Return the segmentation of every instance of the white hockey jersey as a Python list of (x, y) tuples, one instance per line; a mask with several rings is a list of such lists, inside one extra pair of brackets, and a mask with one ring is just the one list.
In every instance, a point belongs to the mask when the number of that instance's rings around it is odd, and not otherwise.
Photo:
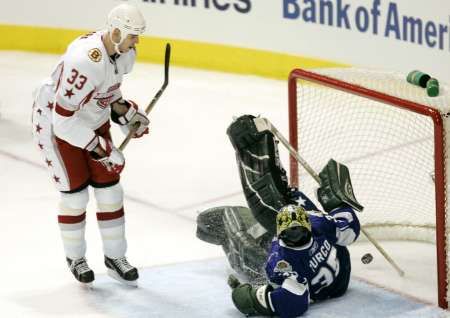
[(53, 133), (58, 137), (77, 147), (90, 151), (95, 148), (97, 139), (94, 131), (108, 121), (110, 114), (110, 104), (122, 97), (120, 89), (123, 76), (131, 71), (135, 61), (136, 53), (134, 49), (117, 56), (115, 60), (110, 58), (102, 41), (102, 37), (107, 35), (103, 30), (80, 37), (71, 43), (53, 72), (50, 79), (47, 79), (38, 91), (37, 99), (44, 103), (53, 104), (53, 112), (52, 117)]

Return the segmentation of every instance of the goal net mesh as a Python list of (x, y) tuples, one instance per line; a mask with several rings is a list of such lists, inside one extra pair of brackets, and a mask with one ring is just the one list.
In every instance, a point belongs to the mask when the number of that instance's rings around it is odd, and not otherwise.
[[(328, 69), (316, 70), (311, 73), (339, 80), (345, 84), (340, 88), (331, 87), (316, 77), (312, 80), (307, 76), (291, 74), (296, 83), (295, 95), (290, 91), (290, 140), (297, 139), (299, 153), (318, 174), (331, 157), (349, 167), (356, 198), (364, 207), (364, 211), (358, 215), (362, 224), (369, 233), (379, 240), (388, 239), (416, 240), (436, 243), (436, 204), (436, 177), (435, 139), (436, 130), (432, 117), (421, 114), (404, 107), (397, 107), (395, 99), (384, 99), (377, 95), (373, 98), (353, 91), (346, 84), (353, 84), (371, 91), (382, 93), (438, 110), (443, 123), (443, 136), (442, 145), (445, 157), (441, 159), (444, 194), (448, 180), (445, 173), (448, 157), (448, 149), (446, 138), (450, 100), (447, 86), (441, 84), (439, 97), (428, 97), (425, 89), (406, 82), (406, 74), (373, 70), (348, 68), (350, 69)], [(301, 190), (311, 197), (315, 197), (317, 182), (298, 164), (298, 182)], [(447, 216), (446, 194), (442, 206)], [(292, 165), (297, 166), (291, 157), (291, 179), (294, 172)], [(444, 249), (448, 246), (447, 242), (443, 242)], [(448, 237), (446, 226), (444, 237)]]

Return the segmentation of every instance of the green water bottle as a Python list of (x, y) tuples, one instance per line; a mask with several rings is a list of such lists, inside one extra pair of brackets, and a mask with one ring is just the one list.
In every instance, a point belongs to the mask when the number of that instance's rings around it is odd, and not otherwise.
[(435, 97), (439, 95), (439, 84), (438, 80), (434, 78), (430, 78), (427, 82), (426, 85), (427, 95), (430, 97)]
[(407, 81), (412, 84), (415, 85), (425, 88), (426, 88), (428, 80), (430, 79), (430, 76), (427, 74), (417, 70), (413, 70), (415, 71), (411, 71), (407, 76)]

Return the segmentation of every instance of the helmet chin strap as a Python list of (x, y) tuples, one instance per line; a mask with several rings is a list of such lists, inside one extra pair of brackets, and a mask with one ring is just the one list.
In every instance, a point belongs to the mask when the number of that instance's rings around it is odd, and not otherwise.
[(112, 32), (109, 32), (109, 36), (112, 43), (113, 43), (115, 52), (120, 55), (123, 53), (121, 52), (120, 51), (119, 46), (123, 41), (122, 37), (121, 35), (121, 40), (117, 43), (116, 41), (115, 43), (112, 37)]

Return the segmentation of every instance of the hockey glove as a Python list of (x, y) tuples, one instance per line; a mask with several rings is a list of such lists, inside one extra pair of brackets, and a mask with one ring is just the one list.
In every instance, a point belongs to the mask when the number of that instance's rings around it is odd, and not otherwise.
[(268, 304), (268, 293), (273, 289), (268, 285), (264, 285), (257, 288), (252, 286), (249, 284), (242, 284), (234, 275), (230, 275), (228, 279), (228, 284), (232, 289), (232, 300), (235, 306), (239, 311), (247, 316), (273, 316), (274, 314), (270, 308)]
[(362, 211), (363, 207), (356, 199), (354, 194), (349, 172), (348, 168), (344, 165), (339, 163), (332, 159), (331, 159), (319, 174), (320, 182), (320, 186), (317, 191), (317, 197), (326, 212), (329, 212), (345, 203), (349, 205), (357, 211)]
[(137, 138), (141, 137), (145, 134), (148, 134), (149, 130), (148, 126), (150, 122), (145, 113), (140, 109), (136, 103), (130, 100), (124, 100), (120, 99), (117, 103), (128, 108), (128, 110), (122, 115), (118, 116), (114, 109), (113, 109), (111, 114), (112, 120), (120, 125), (122, 130), (125, 135), (128, 135), (129, 131), (133, 128), (137, 129), (132, 138)]
[[(92, 158), (96, 161), (100, 163), (110, 172), (120, 174), (124, 168), (125, 164), (125, 159), (121, 151), (115, 147), (111, 141), (100, 136), (98, 136), (98, 144), (96, 148), (99, 151), (91, 151), (90, 153)], [(99, 155), (98, 152), (103, 153), (103, 156)]]

